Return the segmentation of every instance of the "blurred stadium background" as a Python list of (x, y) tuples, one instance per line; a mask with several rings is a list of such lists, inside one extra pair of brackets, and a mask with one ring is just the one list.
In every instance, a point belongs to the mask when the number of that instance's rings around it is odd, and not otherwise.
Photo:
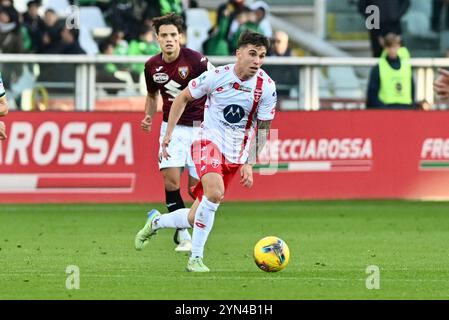
[[(192, 277), (181, 275), (184, 260), (169, 256), (169, 234), (163, 234), (154, 251), (144, 256), (131, 252), (133, 237), (151, 203), (163, 211), (163, 184), (156, 164), (161, 113), (156, 118), (153, 131), (149, 136), (140, 131), (139, 124), (143, 114), (146, 92), (142, 67), (150, 55), (127, 51), (139, 31), (118, 29), (120, 13), (125, 26), (130, 24), (129, 13), (137, 12), (145, 22), (138, 5), (146, 2), (149, 12), (154, 1), (93, 1), (42, 0), (37, 13), (43, 18), (47, 9), (54, 9), (62, 26), (79, 22), (79, 43), (84, 55), (60, 47), (48, 48), (34, 46), (21, 19), (17, 19), (23, 45), (13, 53), (5, 44), (11, 30), (5, 21), (0, 32), (0, 66), (11, 111), (3, 120), (7, 123), (8, 140), (0, 143), (0, 252), (5, 258), (0, 298), (133, 298), (212, 299), (383, 298), (447, 298), (447, 253), (442, 249), (449, 239), (446, 203), (406, 202), (401, 200), (449, 200), (449, 142), (447, 102), (435, 99), (432, 86), (438, 67), (448, 67), (449, 29), (432, 30), (432, 0), (414, 0), (401, 20), (403, 42), (411, 52), (417, 102), (425, 102), (419, 111), (366, 110), (366, 95), (369, 72), (379, 60), (372, 58), (368, 32), (356, 0), (265, 0), (270, 9), (267, 18), (273, 30), (288, 34), (291, 56), (267, 56), (264, 68), (277, 83), (279, 99), (277, 115), (272, 127), (279, 131), (270, 141), (262, 162), (256, 169), (255, 186), (251, 192), (244, 192), (235, 180), (225, 200), (249, 202), (222, 205), (226, 215), (217, 216), (216, 239), (212, 236), (210, 253), (220, 281), (215, 288), (205, 284), (216, 278), (207, 277), (190, 287)], [(272, 276), (256, 274), (250, 258), (253, 242), (268, 234), (279, 235), (291, 245), (292, 263), (283, 274)], [(227, 0), (182, 1), (186, 22), (185, 45), (200, 51), (217, 21), (217, 8)], [(83, 293), (68, 293), (64, 286), (66, 264), (78, 264), (90, 272)], [(365, 267), (377, 263), (386, 274), (385, 291), (373, 294), (365, 289)], [(0, 16), (11, 1), (19, 15), (26, 12), (28, 0), (0, 0)], [(237, 212), (247, 229), (228, 230), (226, 222)], [(214, 65), (221, 65), (235, 61), (231, 55), (206, 55)], [(328, 199), (394, 199), (399, 201), (323, 202)], [(237, 249), (235, 264), (223, 243), (230, 238)], [(149, 35), (144, 50), (156, 50), (153, 36)], [(283, 282), (288, 286), (273, 286), (272, 279)], [(156, 276), (169, 270), (167, 279)], [(277, 212), (282, 222), (271, 220)], [(181, 279), (187, 288), (179, 291)], [(120, 202), (128, 205), (99, 205)], [(137, 291), (140, 282), (146, 289)], [(245, 0), (249, 6), (256, 1)], [(105, 46), (111, 40), (113, 48)]]

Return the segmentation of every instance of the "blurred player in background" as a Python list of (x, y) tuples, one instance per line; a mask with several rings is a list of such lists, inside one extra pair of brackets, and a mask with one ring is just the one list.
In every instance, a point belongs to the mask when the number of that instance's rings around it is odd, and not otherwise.
[[(146, 132), (151, 131), (153, 117), (157, 109), (157, 105), (160, 93), (163, 100), (163, 120), (160, 130), (160, 143), (165, 134), (170, 108), (175, 98), (188, 84), (190, 80), (196, 78), (211, 66), (206, 57), (199, 53), (187, 48), (180, 48), (180, 36), (183, 25), (183, 20), (179, 15), (169, 14), (164, 16), (153, 19), (153, 26), (157, 35), (157, 40), (161, 48), (161, 53), (150, 58), (145, 65), (145, 75), (148, 94), (145, 105), (145, 117), (141, 122), (141, 128)], [(195, 130), (194, 123), (199, 123), (203, 120), (205, 97), (204, 98), (192, 101), (187, 105), (184, 112), (177, 122), (173, 132), (173, 142), (169, 149), (172, 155), (171, 159), (165, 159), (159, 156), (159, 168), (163, 176), (166, 198), (166, 205), (169, 213), (185, 207), (180, 191), (180, 180), (183, 169), (187, 165), (189, 173), (189, 189), (199, 181), (190, 153), (190, 146), (194, 139)], [(177, 245), (175, 251), (191, 251), (191, 237), (187, 229), (177, 229), (174, 236), (174, 240)], [(135, 246), (138, 250), (143, 248)]]
[[(189, 84), (174, 101), (170, 112), (167, 129), (161, 145), (164, 158), (170, 159), (172, 155), (171, 147), (176, 141), (174, 133), (176, 123), (183, 113), (186, 106), (190, 102), (205, 96), (207, 97), (203, 121), (198, 139), (192, 146), (192, 154), (201, 181), (193, 188), (196, 199), (189, 212), (182, 210), (162, 215), (156, 210), (152, 210), (148, 216), (147, 222), (137, 235), (136, 242), (140, 242), (142, 246), (161, 228), (188, 228), (193, 226), (192, 249), (186, 270), (192, 272), (208, 272), (209, 268), (202, 263), (204, 247), (214, 222), (215, 214), (223, 198), (227, 187), (234, 176), (239, 172), (241, 185), (250, 189), (253, 183), (252, 165), (265, 144), (269, 128), (274, 117), (277, 98), (275, 83), (261, 68), (269, 46), (268, 39), (263, 35), (246, 30), (239, 39), (236, 63), (218, 67), (214, 70), (210, 70), (193, 80)], [(257, 135), (255, 149), (253, 139)]]
[[(5, 116), (8, 112), (8, 105), (6, 97), (6, 92), (4, 88), (2, 77), (0, 72), (0, 117)], [(7, 138), (6, 133), (6, 129), (5, 125), (3, 121), (0, 121), (0, 140), (3, 140)]]

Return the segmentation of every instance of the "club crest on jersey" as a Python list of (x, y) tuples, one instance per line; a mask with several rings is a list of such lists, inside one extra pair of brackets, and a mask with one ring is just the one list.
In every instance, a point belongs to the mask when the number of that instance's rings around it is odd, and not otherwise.
[(218, 168), (218, 167), (220, 164), (220, 160), (216, 159), (212, 159), (211, 164), (211, 165), (214, 169)]
[(178, 68), (178, 72), (180, 76), (182, 79), (186, 79), (189, 73), (189, 68), (187, 66), (183, 66)]
[(242, 106), (237, 105), (233, 104), (226, 107), (225, 107), (223, 111), (223, 115), (226, 121), (233, 124), (240, 122), (244, 117), (245, 115), (245, 111)]
[(153, 76), (153, 81), (157, 83), (164, 83), (168, 81), (169, 80), (169, 76), (167, 74), (163, 73), (155, 73)]
[(254, 98), (255, 102), (259, 102), (260, 99), (262, 95), (262, 90), (260, 89), (255, 89), (254, 92)]

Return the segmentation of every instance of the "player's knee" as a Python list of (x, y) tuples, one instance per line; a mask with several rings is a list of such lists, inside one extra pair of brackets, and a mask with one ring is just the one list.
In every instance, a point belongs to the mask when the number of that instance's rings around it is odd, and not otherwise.
[(169, 176), (164, 176), (164, 181), (165, 189), (168, 191), (175, 191), (179, 189), (180, 187), (180, 185), (179, 180)]
[(224, 197), (224, 191), (217, 189), (216, 190), (212, 190), (207, 193), (206, 196), (209, 201), (215, 203), (220, 203)]

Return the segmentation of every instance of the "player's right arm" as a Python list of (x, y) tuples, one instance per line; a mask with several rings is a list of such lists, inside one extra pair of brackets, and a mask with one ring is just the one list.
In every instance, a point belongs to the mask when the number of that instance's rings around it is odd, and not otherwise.
[(157, 92), (151, 92), (147, 93), (147, 95), (145, 105), (145, 116), (143, 120), (141, 122), (141, 127), (144, 132), (149, 132), (151, 131), (152, 119), (154, 115), (157, 110), (157, 106), (159, 97), (159, 91), (155, 91)]
[(184, 111), (187, 104), (192, 101), (195, 100), (190, 93), (189, 89), (185, 88), (175, 99), (172, 104), (170, 110), (167, 126), (166, 132), (161, 144), (162, 150), (162, 156), (167, 160), (170, 156), (167, 150), (173, 131), (176, 125)]
[(166, 133), (162, 141), (161, 148), (162, 146), (162, 155), (166, 160), (170, 156), (167, 151), (168, 145), (169, 145), (172, 133), (177, 123), (185, 109), (187, 103), (200, 98), (208, 94), (211, 89), (215, 72), (213, 69), (204, 72), (198, 77), (190, 81), (187, 87), (176, 97), (171, 106), (169, 116)]
[(147, 95), (145, 103), (145, 116), (141, 123), (141, 127), (144, 132), (151, 132), (152, 119), (157, 110), (157, 106), (159, 97), (159, 90), (157, 85), (154, 81), (150, 71), (152, 67), (152, 59), (150, 59), (145, 65), (144, 73), (147, 90)]

